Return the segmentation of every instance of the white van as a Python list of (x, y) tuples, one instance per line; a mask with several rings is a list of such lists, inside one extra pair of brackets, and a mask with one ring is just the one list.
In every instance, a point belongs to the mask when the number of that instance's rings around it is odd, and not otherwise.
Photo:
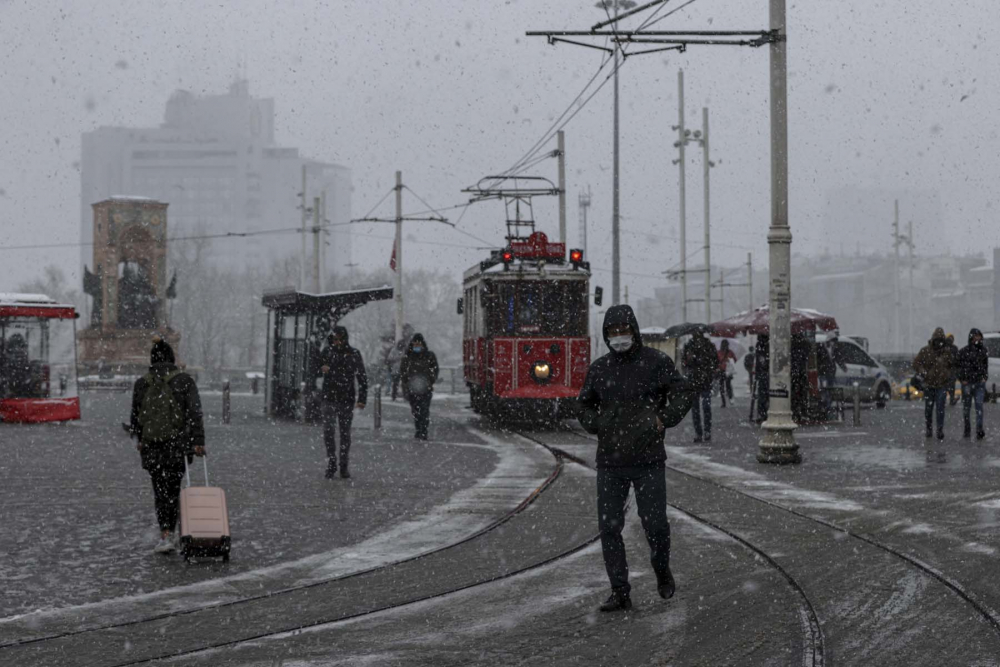
[(1000, 333), (995, 332), (993, 333), (984, 333), (984, 344), (987, 349), (989, 357), (989, 374), (986, 386), (987, 393), (990, 394), (994, 392), (994, 386), (1000, 388)]
[[(838, 365), (834, 382), (834, 387), (840, 387), (849, 392), (856, 381), (859, 386), (862, 401), (875, 403), (877, 408), (884, 408), (892, 396), (891, 376), (884, 366), (869, 355), (867, 351), (855, 340), (849, 337), (838, 337), (837, 348), (838, 358), (846, 365), (846, 371)], [(830, 336), (826, 334), (817, 334), (816, 339), (817, 343), (826, 343)], [(997, 342), (1000, 346), (1000, 333)], [(1000, 357), (996, 360), (1000, 365)]]

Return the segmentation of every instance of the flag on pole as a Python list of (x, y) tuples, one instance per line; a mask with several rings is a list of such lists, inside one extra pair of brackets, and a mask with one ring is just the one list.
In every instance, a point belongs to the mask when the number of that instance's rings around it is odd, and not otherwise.
[(393, 248), (389, 265), (392, 271), (396, 271), (396, 245), (394, 240)]

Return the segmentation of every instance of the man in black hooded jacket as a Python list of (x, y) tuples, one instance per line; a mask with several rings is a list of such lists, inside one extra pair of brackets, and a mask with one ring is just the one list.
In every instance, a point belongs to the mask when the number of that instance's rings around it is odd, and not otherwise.
[(957, 377), (962, 384), (962, 393), (964, 428), (964, 438), (971, 438), (970, 409), (974, 401), (976, 410), (977, 439), (983, 439), (985, 435), (983, 419), (983, 407), (989, 371), (989, 354), (983, 342), (983, 334), (979, 329), (973, 328), (969, 334), (967, 346), (961, 349), (957, 356), (956, 371)]
[(693, 394), (685, 379), (678, 373), (669, 357), (642, 344), (635, 315), (629, 305), (616, 305), (607, 310), (603, 327), (604, 339), (611, 351), (591, 364), (579, 397), (581, 425), (589, 432), (598, 435), (597, 470), (598, 517), (604, 559), (612, 590), (611, 596), (601, 607), (601, 612), (631, 609), (628, 569), (623, 539), (624, 511), (630, 487), (634, 487), (638, 512), (651, 550), (651, 562), (657, 578), (659, 594), (665, 599), (674, 595), (675, 583), (669, 567), (670, 547), (670, 528), (666, 513), (665, 461), (664, 434), (683, 420), (691, 406)]
[(430, 420), (430, 408), (433, 392), (433, 386), (439, 378), (439, 368), (436, 356), (428, 347), (422, 334), (416, 332), (412, 337), (400, 367), (400, 373), (404, 396), (409, 401), (415, 425), (415, 438), (419, 440), (427, 440)]
[(334, 479), (337, 471), (337, 458), (335, 431), (339, 427), (340, 437), (340, 477), (350, 478), (348, 467), (351, 442), (351, 429), (354, 408), (364, 409), (367, 398), (367, 377), (361, 353), (349, 345), (349, 336), (345, 327), (335, 326), (329, 336), (327, 347), (321, 352), (319, 373), (323, 376), (322, 394), (324, 405), (324, 441), (328, 458), (326, 479)]

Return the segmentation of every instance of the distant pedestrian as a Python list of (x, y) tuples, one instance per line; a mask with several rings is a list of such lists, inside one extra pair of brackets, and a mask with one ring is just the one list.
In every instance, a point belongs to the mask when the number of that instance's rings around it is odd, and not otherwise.
[(413, 332), (411, 325), (405, 324), (402, 330), (402, 337), (394, 345), (387, 355), (387, 360), (390, 371), (391, 383), (391, 400), (396, 401), (401, 377), (401, 364), (409, 345)]
[(697, 391), (697, 397), (692, 406), (691, 413), (695, 431), (694, 443), (711, 442), (712, 420), (711, 390), (719, 363), (717, 351), (712, 342), (700, 331), (696, 331), (684, 346), (682, 356), (684, 372), (689, 384)]
[(194, 379), (176, 366), (174, 352), (168, 343), (159, 339), (152, 347), (149, 372), (134, 383), (129, 432), (137, 437), (142, 466), (151, 475), (156, 515), (162, 537), (153, 551), (166, 554), (177, 550), (176, 529), (179, 517), (179, 500), (181, 485), (185, 472), (185, 455), (205, 456), (205, 435), (200, 397)]
[(439, 377), (439, 368), (435, 353), (429, 350), (422, 334), (417, 333), (412, 336), (405, 356), (402, 361), (400, 373), (404, 397), (409, 401), (415, 424), (415, 439), (427, 440), (433, 387)]
[(769, 335), (762, 334), (757, 337), (754, 356), (754, 376), (756, 396), (757, 414), (755, 420), (758, 424), (767, 420), (769, 411), (769, 382), (770, 378), (769, 357)]
[[(958, 403), (958, 399), (956, 398), (955, 387), (958, 380), (957, 373), (957, 367), (953, 366), (952, 375), (948, 382), (947, 392), (949, 396), (950, 406), (954, 406)], [(954, 359), (957, 360), (959, 349), (955, 343), (955, 339), (953, 334), (948, 334), (946, 337), (947, 342)]]
[(725, 339), (721, 341), (718, 353), (718, 375), (721, 400), (721, 405), (724, 409), (727, 404), (727, 398), (731, 402), (733, 398), (732, 380), (734, 373), (734, 366), (737, 360), (736, 356), (729, 346), (729, 341)]
[(966, 439), (971, 437), (970, 411), (974, 401), (976, 414), (976, 438), (981, 440), (985, 437), (983, 408), (989, 371), (989, 355), (983, 341), (983, 334), (979, 329), (973, 328), (969, 334), (967, 346), (961, 349), (957, 357), (956, 370), (957, 377), (962, 384), (963, 420), (964, 428), (963, 435)]
[(846, 365), (839, 350), (839, 341), (836, 335), (832, 335), (825, 343), (817, 344), (816, 349), (818, 377), (820, 381), (822, 406), (825, 417), (829, 418), (833, 403), (833, 390), (836, 384), (837, 367), (846, 372)]
[(947, 397), (947, 389), (949, 381), (953, 384), (956, 360), (948, 343), (943, 329), (939, 327), (934, 332), (927, 346), (921, 349), (914, 361), (914, 370), (922, 378), (925, 406), (926, 437), (932, 437), (934, 417), (937, 422), (937, 439), (944, 439), (944, 426), (945, 404)]
[(367, 398), (367, 377), (361, 353), (349, 345), (349, 334), (344, 326), (335, 326), (328, 338), (328, 344), (321, 353), (320, 373), (323, 377), (322, 394), (323, 402), (323, 435), (328, 461), (325, 475), (327, 479), (335, 478), (338, 468), (338, 463), (335, 433), (339, 430), (340, 443), (339, 460), (339, 473), (342, 478), (350, 478), (349, 463), (353, 409), (364, 409)]
[(630, 609), (632, 605), (625, 548), (622, 533), (630, 487), (634, 488), (636, 506), (651, 552), (651, 562), (660, 596), (666, 599), (674, 594), (675, 584), (670, 568), (670, 527), (666, 513), (665, 447), (663, 443), (666, 429), (681, 423), (693, 399), (690, 388), (666, 355), (642, 344), (635, 315), (629, 305), (615, 305), (607, 310), (603, 325), (603, 338), (611, 351), (591, 364), (579, 397), (581, 425), (589, 432), (598, 436), (597, 467), (597, 509), (603, 556), (612, 591), (600, 610), (606, 612)]

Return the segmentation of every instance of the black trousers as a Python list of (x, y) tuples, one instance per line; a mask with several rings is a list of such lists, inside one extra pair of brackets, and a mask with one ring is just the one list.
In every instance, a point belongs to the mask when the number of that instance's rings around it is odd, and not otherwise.
[(174, 531), (179, 519), (179, 496), (184, 475), (184, 464), (182, 456), (153, 456), (148, 457), (146, 466), (151, 478), (153, 488), (156, 517), (161, 531)]
[(410, 394), (408, 398), (415, 424), (415, 434), (418, 439), (427, 439), (428, 435), (430, 414), (430, 407), (432, 394), (430, 392), (423, 394)]
[(354, 403), (334, 403), (326, 402), (323, 407), (323, 434), (326, 451), (332, 467), (337, 467), (337, 449), (335, 435), (339, 428), (340, 452), (340, 470), (347, 470), (348, 466), (351, 443), (351, 431), (354, 412)]
[(669, 572), (670, 547), (670, 527), (666, 513), (666, 495), (665, 472), (663, 468), (606, 468), (597, 470), (598, 518), (604, 561), (612, 589), (617, 592), (627, 594), (630, 590), (624, 541), (621, 534), (624, 527), (626, 503), (630, 486), (634, 488), (637, 508), (651, 553), (651, 564), (658, 578)]

